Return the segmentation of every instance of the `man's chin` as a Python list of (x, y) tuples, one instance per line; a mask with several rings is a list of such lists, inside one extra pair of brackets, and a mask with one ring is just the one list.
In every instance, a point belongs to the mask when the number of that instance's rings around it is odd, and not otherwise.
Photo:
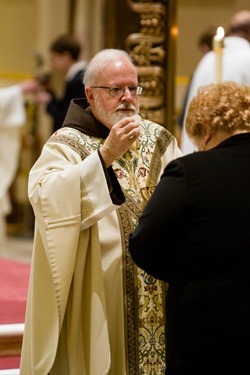
[(134, 110), (120, 110), (116, 112), (117, 118), (121, 120), (122, 119), (126, 117), (130, 117), (134, 116), (137, 112)]

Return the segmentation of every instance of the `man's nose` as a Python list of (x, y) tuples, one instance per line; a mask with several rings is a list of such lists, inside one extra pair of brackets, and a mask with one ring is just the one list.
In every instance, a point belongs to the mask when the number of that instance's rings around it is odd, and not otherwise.
[(131, 92), (128, 87), (125, 87), (124, 90), (124, 92), (121, 98), (121, 100), (132, 101), (132, 96)]

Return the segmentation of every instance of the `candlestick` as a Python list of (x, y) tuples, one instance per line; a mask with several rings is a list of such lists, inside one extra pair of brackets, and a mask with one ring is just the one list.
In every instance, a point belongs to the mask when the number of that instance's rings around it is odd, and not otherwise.
[(217, 32), (213, 39), (213, 49), (215, 56), (215, 83), (218, 83), (222, 81), (222, 62), (223, 58), (224, 38), (224, 31), (223, 27), (218, 27), (217, 30)]

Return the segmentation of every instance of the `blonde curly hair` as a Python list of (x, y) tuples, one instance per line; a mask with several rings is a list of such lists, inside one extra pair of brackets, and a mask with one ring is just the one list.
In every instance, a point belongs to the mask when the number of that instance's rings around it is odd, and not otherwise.
[(250, 86), (245, 85), (230, 81), (220, 83), (213, 83), (200, 88), (197, 95), (192, 99), (189, 105), (185, 123), (187, 135), (192, 139), (201, 139), (207, 132), (214, 134), (218, 131), (226, 132), (229, 135), (239, 131), (250, 132)]

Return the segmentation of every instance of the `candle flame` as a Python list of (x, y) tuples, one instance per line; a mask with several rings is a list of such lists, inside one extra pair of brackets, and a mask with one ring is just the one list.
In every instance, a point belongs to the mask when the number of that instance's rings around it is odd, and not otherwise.
[(217, 32), (213, 39), (213, 50), (215, 54), (215, 82), (218, 83), (222, 81), (222, 60), (224, 44), (224, 31), (223, 27), (218, 27), (217, 30)]
[(222, 40), (224, 37), (225, 31), (224, 33), (224, 28), (220, 26), (220, 27), (217, 28), (216, 39), (218, 40)]

